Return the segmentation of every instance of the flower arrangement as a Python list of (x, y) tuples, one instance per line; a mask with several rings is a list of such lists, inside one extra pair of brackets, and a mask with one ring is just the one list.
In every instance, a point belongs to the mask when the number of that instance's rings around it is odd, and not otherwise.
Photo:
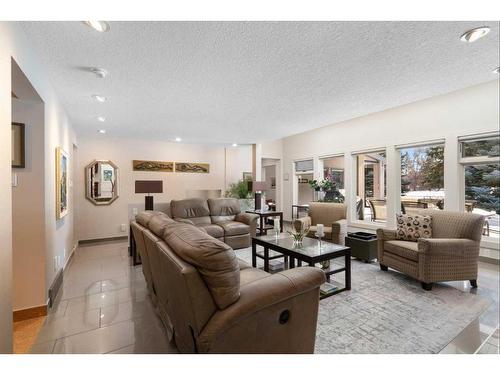
[(309, 231), (309, 227), (306, 227), (300, 230), (296, 230), (294, 227), (293, 231), (287, 231), (287, 233), (291, 235), (293, 239), (294, 243), (301, 244), (303, 240), (303, 238), (307, 235)]

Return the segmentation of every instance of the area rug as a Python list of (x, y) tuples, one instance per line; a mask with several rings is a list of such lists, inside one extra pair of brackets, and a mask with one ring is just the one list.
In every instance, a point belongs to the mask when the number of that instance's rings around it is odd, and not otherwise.
[[(437, 353), (442, 349), (493, 302), (477, 295), (464, 292), (442, 283), (435, 284), (432, 291), (424, 291), (416, 280), (395, 271), (383, 272), (376, 263), (367, 264), (353, 259), (352, 264), (352, 290), (343, 292), (320, 301), (315, 353), (334, 354), (391, 353)], [(251, 249), (236, 250), (237, 256), (251, 264)], [(335, 279), (341, 281), (343, 272)]]

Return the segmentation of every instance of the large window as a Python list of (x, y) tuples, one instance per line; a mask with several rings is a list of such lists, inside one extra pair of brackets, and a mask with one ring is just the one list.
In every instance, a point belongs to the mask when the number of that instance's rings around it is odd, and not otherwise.
[(356, 216), (358, 220), (374, 222), (386, 222), (387, 217), (386, 206), (386, 155), (383, 150), (378, 152), (374, 152), (359, 154), (355, 156), (356, 160)]
[(439, 209), (443, 209), (445, 197), (444, 188), (444, 145), (434, 145), (432, 146), (423, 146), (406, 148), (400, 149), (401, 161), (401, 212), (406, 213), (412, 213), (419, 209), (426, 208)]
[(331, 188), (325, 192), (324, 201), (329, 202), (345, 202), (344, 171), (344, 156), (337, 156), (335, 157), (330, 157), (322, 159), (323, 165), (323, 180), (327, 180), (331, 182)]
[(500, 172), (499, 165), (500, 145), (498, 136), (468, 140), (461, 141), (460, 148), (461, 146), (462, 163), (464, 167), (464, 210), (484, 216), (485, 220), (483, 231), (484, 236), (498, 239), (500, 234), (499, 230), (500, 208)]

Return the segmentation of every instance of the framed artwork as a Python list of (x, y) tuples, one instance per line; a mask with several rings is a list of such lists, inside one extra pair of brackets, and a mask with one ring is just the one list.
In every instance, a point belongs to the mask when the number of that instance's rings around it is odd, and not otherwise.
[(12, 145), (11, 149), (12, 155), (11, 159), (12, 161), (12, 168), (25, 168), (25, 124), (21, 123), (12, 122), (11, 127), (11, 139)]
[(137, 160), (133, 160), (133, 170), (136, 171), (162, 172), (174, 172), (174, 162), (155, 161)]
[(69, 200), (69, 189), (68, 185), (69, 181), (68, 179), (69, 167), (69, 154), (59, 147), (56, 150), (56, 217), (58, 220), (62, 218), (68, 214), (69, 210), (68, 204)]
[(253, 177), (252, 172), (243, 172), (243, 179), (244, 181), (249, 180), (253, 180)]
[(180, 162), (176, 162), (175, 165), (175, 172), (194, 173), (209, 173), (209, 164), (207, 163), (194, 163)]

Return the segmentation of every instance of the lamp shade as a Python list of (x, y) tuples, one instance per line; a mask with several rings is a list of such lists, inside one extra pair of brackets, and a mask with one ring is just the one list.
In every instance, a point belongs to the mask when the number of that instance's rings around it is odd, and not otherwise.
[(267, 190), (267, 183), (263, 181), (251, 181), (251, 188), (252, 192), (261, 192)]
[(135, 183), (135, 193), (163, 193), (163, 181), (161, 180), (136, 180)]

